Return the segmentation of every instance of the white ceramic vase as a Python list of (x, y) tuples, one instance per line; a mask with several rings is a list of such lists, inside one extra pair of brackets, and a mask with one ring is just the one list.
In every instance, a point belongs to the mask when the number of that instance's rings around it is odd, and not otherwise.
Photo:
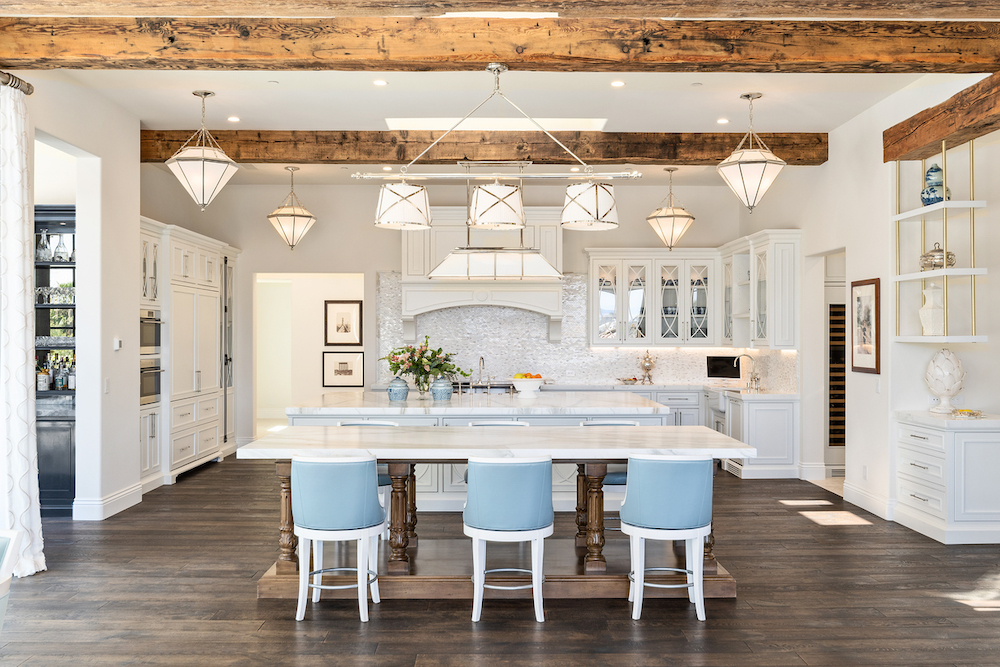
[(918, 312), (922, 328), (922, 334), (926, 336), (938, 335), (944, 335), (944, 313), (942, 289), (933, 283), (930, 283), (927, 289), (923, 290), (924, 303)]
[(928, 365), (925, 375), (925, 380), (931, 392), (939, 398), (939, 404), (931, 408), (930, 412), (939, 414), (952, 412), (951, 399), (961, 391), (964, 386), (965, 373), (959, 358), (947, 349), (942, 349), (933, 356)]

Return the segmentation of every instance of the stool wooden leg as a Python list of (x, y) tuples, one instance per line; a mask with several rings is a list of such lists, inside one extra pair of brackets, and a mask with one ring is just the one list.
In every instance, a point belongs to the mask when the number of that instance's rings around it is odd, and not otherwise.
[(299, 556), (299, 585), (297, 606), (296, 613), (296, 621), (303, 620), (308, 595), (310, 547), (308, 538), (303, 538), (300, 543)]
[[(313, 570), (322, 570), (324, 558), (323, 555), (323, 548), (324, 544), (322, 540), (313, 540)], [(320, 601), (321, 589), (317, 588), (313, 588), (312, 595), (312, 600), (315, 604)], [(313, 584), (317, 586), (322, 584), (322, 572), (313, 576)]]
[(538, 537), (531, 541), (532, 561), (532, 581), (533, 597), (536, 620), (538, 622), (544, 622), (543, 597), (543, 593), (542, 589), (543, 583), (544, 543), (544, 538)]
[(391, 550), (387, 565), (387, 574), (410, 574), (410, 564), (406, 549), (408, 545), (408, 537), (405, 522), (407, 499), (407, 483), (410, 473), (411, 464), (403, 463), (390, 463), (388, 467), (392, 485), (390, 500), (390, 537), (389, 542)]
[(485, 568), (486, 558), (486, 541), (473, 536), (473, 569), (474, 599), (472, 617), (472, 622), (477, 622), (481, 619), (484, 591)]
[(368, 576), (367, 572), (369, 560), (369, 547), (371, 540), (367, 537), (362, 537), (357, 540), (357, 591), (360, 616), (361, 622), (368, 622), (369, 618), (368, 613), (368, 589), (367, 582)]
[(645, 539), (634, 535), (630, 537), (631, 543), (630, 547), (633, 553), (633, 575), (634, 583), (632, 620), (640, 620), (643, 601), (644, 586), (645, 556), (644, 552), (645, 546)]
[[(376, 535), (370, 538), (368, 569), (376, 574), (377, 577), (378, 571), (378, 546), (381, 535)], [(377, 578), (372, 583), (370, 587), (371, 591), (372, 602), (376, 604), (380, 604), (380, 596)]]

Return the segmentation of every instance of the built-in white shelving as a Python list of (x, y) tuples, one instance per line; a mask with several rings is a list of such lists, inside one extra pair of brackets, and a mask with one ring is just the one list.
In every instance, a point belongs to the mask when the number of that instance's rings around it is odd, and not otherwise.
[(973, 209), (986, 208), (986, 201), (961, 201), (947, 200), (901, 213), (892, 217), (892, 221), (899, 221), (913, 219), (917, 219), (937, 213), (938, 211), (951, 210)]

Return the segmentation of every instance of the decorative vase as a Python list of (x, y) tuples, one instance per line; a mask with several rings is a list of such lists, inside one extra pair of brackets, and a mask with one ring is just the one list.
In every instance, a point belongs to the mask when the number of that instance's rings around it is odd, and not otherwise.
[(925, 187), (921, 192), (921, 200), (924, 206), (928, 206), (946, 199), (950, 201), (951, 197), (950, 188), (943, 188), (943, 173), (940, 167), (935, 163), (930, 166), (925, 174)]
[(924, 302), (918, 313), (922, 328), (922, 334), (926, 336), (944, 335), (944, 311), (942, 295), (942, 289), (933, 283), (930, 283), (927, 289), (922, 290)]
[(931, 392), (939, 398), (939, 404), (931, 408), (929, 412), (941, 414), (949, 414), (954, 410), (950, 400), (961, 391), (964, 385), (965, 372), (959, 359), (947, 349), (942, 349), (933, 356), (928, 365), (925, 375), (925, 381)]
[(443, 376), (438, 376), (430, 386), (430, 390), (433, 401), (446, 401), (451, 399), (453, 391), (452, 383), (449, 379), (442, 375)]
[(409, 391), (409, 387), (404, 379), (397, 376), (388, 384), (387, 391), (389, 401), (406, 401)]
[(429, 390), (431, 381), (430, 376), (414, 376), (413, 378), (414, 386), (423, 398)]

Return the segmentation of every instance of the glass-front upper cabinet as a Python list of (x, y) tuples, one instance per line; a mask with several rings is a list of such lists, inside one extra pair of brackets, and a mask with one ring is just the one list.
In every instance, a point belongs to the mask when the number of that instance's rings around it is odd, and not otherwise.
[(662, 345), (714, 345), (712, 277), (715, 267), (714, 259), (703, 260), (660, 260), (655, 263), (655, 271), (658, 278), (659, 297), (657, 303), (659, 308), (656, 341)]
[(689, 305), (688, 309), (689, 317), (686, 332), (690, 343), (710, 343), (712, 333), (710, 295), (709, 291), (711, 271), (714, 267), (711, 262), (688, 262), (687, 267), (689, 298)]
[(768, 300), (767, 296), (768, 256), (767, 249), (754, 252), (753, 263), (755, 268), (754, 279), (752, 287), (752, 294), (754, 301), (752, 311), (752, 340), (756, 343), (767, 344), (768, 332)]
[(596, 261), (592, 263), (591, 307), (593, 328), (591, 338), (591, 345), (602, 345), (641, 344), (649, 341), (649, 328), (648, 309), (651, 262), (616, 261)]
[(140, 234), (140, 249), (141, 305), (159, 306), (160, 300), (160, 284), (159, 279), (160, 257), (160, 238), (151, 235)]
[(723, 312), (722, 335), (724, 343), (731, 344), (733, 339), (733, 263), (732, 256), (723, 262)]

